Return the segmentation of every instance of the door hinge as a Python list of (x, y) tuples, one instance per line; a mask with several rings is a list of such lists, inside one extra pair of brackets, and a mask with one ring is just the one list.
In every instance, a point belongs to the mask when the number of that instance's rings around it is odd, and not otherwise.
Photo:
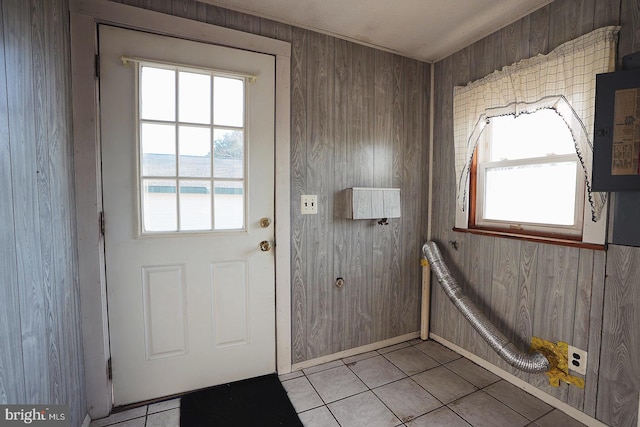
[(95, 71), (95, 76), (96, 78), (100, 78), (100, 57), (97, 53), (95, 56), (95, 61), (94, 65)]
[(111, 356), (107, 361), (107, 375), (108, 381), (112, 381), (112, 361)]
[(100, 233), (103, 237), (105, 234), (105, 220), (104, 213), (102, 210), (99, 215), (99, 225)]

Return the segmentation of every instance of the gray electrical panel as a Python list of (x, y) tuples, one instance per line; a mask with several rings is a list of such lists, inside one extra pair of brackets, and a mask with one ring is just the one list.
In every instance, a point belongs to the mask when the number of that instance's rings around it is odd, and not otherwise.
[[(609, 236), (609, 242), (618, 245), (640, 247), (640, 191), (619, 191), (615, 193), (613, 202), (611, 205), (611, 213), (613, 221), (611, 236)], [(640, 52), (636, 52), (622, 58), (622, 70), (640, 70)]]
[(612, 235), (609, 242), (617, 245), (631, 246), (640, 247), (640, 192), (616, 192), (612, 210), (613, 220), (613, 226)]

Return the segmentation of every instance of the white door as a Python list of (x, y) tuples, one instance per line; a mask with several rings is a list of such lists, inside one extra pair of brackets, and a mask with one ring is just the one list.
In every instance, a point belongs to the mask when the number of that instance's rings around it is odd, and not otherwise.
[(274, 175), (274, 56), (255, 53), (106, 26), (99, 26), (102, 167), (109, 323), (115, 405), (122, 405), (275, 372), (275, 298), (273, 249)]

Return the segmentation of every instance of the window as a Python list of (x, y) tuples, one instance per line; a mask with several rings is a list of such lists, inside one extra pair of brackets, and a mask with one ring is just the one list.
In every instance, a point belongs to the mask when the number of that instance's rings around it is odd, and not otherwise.
[(476, 208), (470, 210), (469, 227), (474, 228), (514, 232), (524, 234), (538, 234), (576, 238), (581, 236), (582, 230), (584, 199), (584, 173), (576, 152), (572, 135), (561, 117), (553, 109), (542, 109), (530, 114), (496, 116), (491, 118), (478, 145), (476, 153), (477, 158), (472, 167), (471, 176), (475, 181), (471, 187), (471, 206)]
[(453, 93), (453, 117), (454, 161), (456, 185), (455, 230), (483, 233), (498, 231), (511, 237), (515, 234), (529, 234), (531, 238), (552, 243), (576, 245), (603, 245), (606, 237), (606, 214), (607, 194), (593, 191), (591, 187), (593, 156), (593, 122), (595, 99), (595, 75), (614, 70), (616, 37), (619, 27), (603, 27), (562, 44), (547, 54), (525, 59), (463, 86), (455, 86)]
[(245, 228), (245, 94), (245, 78), (160, 64), (140, 63), (138, 69), (139, 102), (138, 107), (139, 153), (139, 187), (142, 233), (218, 231), (223, 230), (241, 230)]

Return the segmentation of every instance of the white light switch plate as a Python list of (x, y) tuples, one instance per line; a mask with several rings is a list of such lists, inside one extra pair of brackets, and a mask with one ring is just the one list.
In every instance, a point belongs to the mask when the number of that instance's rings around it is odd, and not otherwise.
[(301, 195), (301, 214), (317, 214), (317, 195)]

